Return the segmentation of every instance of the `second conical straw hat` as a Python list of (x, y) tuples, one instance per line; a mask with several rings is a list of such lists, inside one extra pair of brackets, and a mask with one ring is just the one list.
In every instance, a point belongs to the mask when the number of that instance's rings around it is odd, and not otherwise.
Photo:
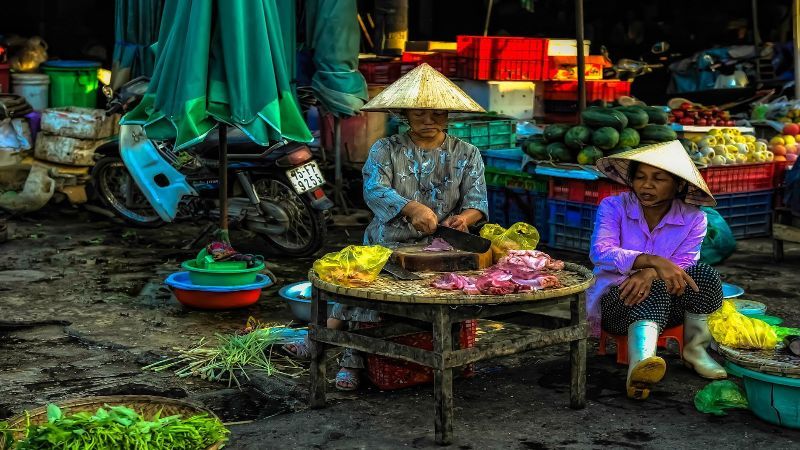
[(406, 109), (422, 109), (445, 110), (452, 112), (486, 112), (483, 108), (451, 81), (428, 64), (423, 63), (394, 82), (369, 101), (361, 110), (368, 111), (388, 111)]

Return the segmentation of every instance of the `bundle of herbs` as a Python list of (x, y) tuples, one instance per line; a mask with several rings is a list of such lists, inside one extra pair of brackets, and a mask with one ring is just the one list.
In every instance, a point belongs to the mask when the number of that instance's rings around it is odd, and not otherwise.
[(157, 413), (151, 420), (147, 420), (130, 408), (123, 406), (100, 408), (93, 414), (86, 412), (65, 415), (59, 407), (50, 403), (47, 407), (47, 423), (39, 425), (28, 424), (24, 431), (26, 436), (18, 442), (14, 442), (12, 432), (21, 430), (0, 429), (5, 437), (5, 444), (3, 450), (11, 449), (16, 450), (82, 450), (86, 449), (103, 450), (203, 450), (226, 439), (229, 432), (219, 420), (206, 414), (196, 415), (185, 419), (176, 415), (161, 418)]
[(212, 381), (227, 381), (229, 387), (234, 384), (241, 386), (239, 376), (249, 379), (248, 371), (264, 373), (268, 376), (277, 375), (294, 378), (303, 374), (307, 369), (287, 356), (273, 352), (273, 346), (288, 342), (285, 335), (292, 330), (284, 326), (277, 326), (260, 323), (251, 317), (242, 332), (222, 335), (215, 334), (218, 344), (213, 347), (204, 346), (202, 338), (196, 347), (186, 350), (178, 350), (179, 356), (154, 363), (143, 368), (143, 370), (152, 370), (158, 372), (170, 369), (179, 377), (197, 376)]

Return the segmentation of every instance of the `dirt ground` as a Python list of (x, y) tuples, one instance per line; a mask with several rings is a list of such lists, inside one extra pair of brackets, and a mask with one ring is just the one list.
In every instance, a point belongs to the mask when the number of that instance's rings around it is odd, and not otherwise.
[[(429, 385), (384, 393), (371, 386), (356, 394), (330, 393), (328, 408), (310, 411), (305, 405), (307, 379), (287, 380), (271, 377), (256, 377), (240, 389), (197, 379), (180, 379), (168, 373), (143, 372), (140, 368), (217, 333), (241, 329), (250, 315), (266, 322), (290, 323), (293, 318), (273, 287), (265, 291), (257, 306), (218, 313), (183, 308), (162, 284), (165, 276), (179, 268), (179, 262), (194, 255), (199, 247), (183, 250), (201, 231), (203, 223), (175, 224), (153, 230), (132, 228), (83, 210), (51, 208), (9, 223), (11, 240), (0, 246), (4, 254), (0, 267), (0, 420), (50, 401), (105, 394), (149, 394), (188, 399), (206, 405), (228, 422), (234, 422), (229, 449), (299, 448), (434, 448), (432, 390)], [(707, 383), (683, 367), (674, 349), (665, 354), (669, 364), (668, 375), (646, 402), (631, 402), (623, 395), (625, 367), (615, 364), (612, 356), (595, 356), (596, 341), (590, 342), (587, 407), (577, 412), (568, 408), (569, 371), (566, 345), (478, 363), (476, 377), (455, 382), (456, 449), (509, 448), (532, 449), (577, 448), (800, 448), (800, 431), (768, 425), (746, 410), (735, 410), (721, 418), (696, 412), (692, 396)], [(741, 241), (737, 254), (718, 269), (727, 281), (744, 287), (748, 298), (768, 304), (768, 313), (785, 318), (788, 326), (800, 326), (800, 246), (787, 246), (785, 262), (773, 264), (769, 239)], [(267, 255), (268, 266), (280, 279), (279, 285), (303, 280), (314, 258), (286, 259), (269, 253), (256, 237), (244, 232), (233, 232), (236, 248)], [(333, 228), (326, 251), (361, 241), (361, 228)], [(479, 339), (490, 339), (503, 333), (513, 333), (513, 325), (500, 332), (491, 322), (482, 322)], [(585, 264), (583, 256), (552, 251), (555, 256)]]

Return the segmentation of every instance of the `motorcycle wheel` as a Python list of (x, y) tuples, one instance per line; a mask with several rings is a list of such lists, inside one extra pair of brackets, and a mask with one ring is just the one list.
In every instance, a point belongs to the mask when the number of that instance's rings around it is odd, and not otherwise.
[(108, 156), (99, 160), (92, 170), (92, 186), (98, 198), (103, 205), (113, 211), (115, 215), (129, 224), (140, 227), (153, 228), (160, 227), (165, 223), (152, 208), (143, 194), (130, 175), (121, 158), (114, 156)]
[(279, 252), (288, 256), (299, 257), (310, 256), (321, 248), (327, 231), (323, 212), (313, 208), (308, 198), (295, 192), (285, 175), (281, 174), (274, 177), (257, 179), (253, 184), (259, 198), (263, 201), (268, 201), (278, 205), (285, 210), (289, 218), (289, 229), (281, 235), (261, 235), (268, 243), (272, 247)]

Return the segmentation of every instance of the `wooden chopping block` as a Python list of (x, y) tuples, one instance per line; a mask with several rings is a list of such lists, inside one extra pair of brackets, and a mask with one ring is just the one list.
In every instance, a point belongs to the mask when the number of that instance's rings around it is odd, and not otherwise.
[(415, 272), (450, 272), (457, 271), (478, 270), (483, 269), (492, 265), (492, 249), (482, 254), (456, 250), (440, 252), (433, 252), (423, 251), (424, 246), (420, 245), (418, 246), (410, 246), (397, 248), (391, 256), (392, 261), (410, 271)]

